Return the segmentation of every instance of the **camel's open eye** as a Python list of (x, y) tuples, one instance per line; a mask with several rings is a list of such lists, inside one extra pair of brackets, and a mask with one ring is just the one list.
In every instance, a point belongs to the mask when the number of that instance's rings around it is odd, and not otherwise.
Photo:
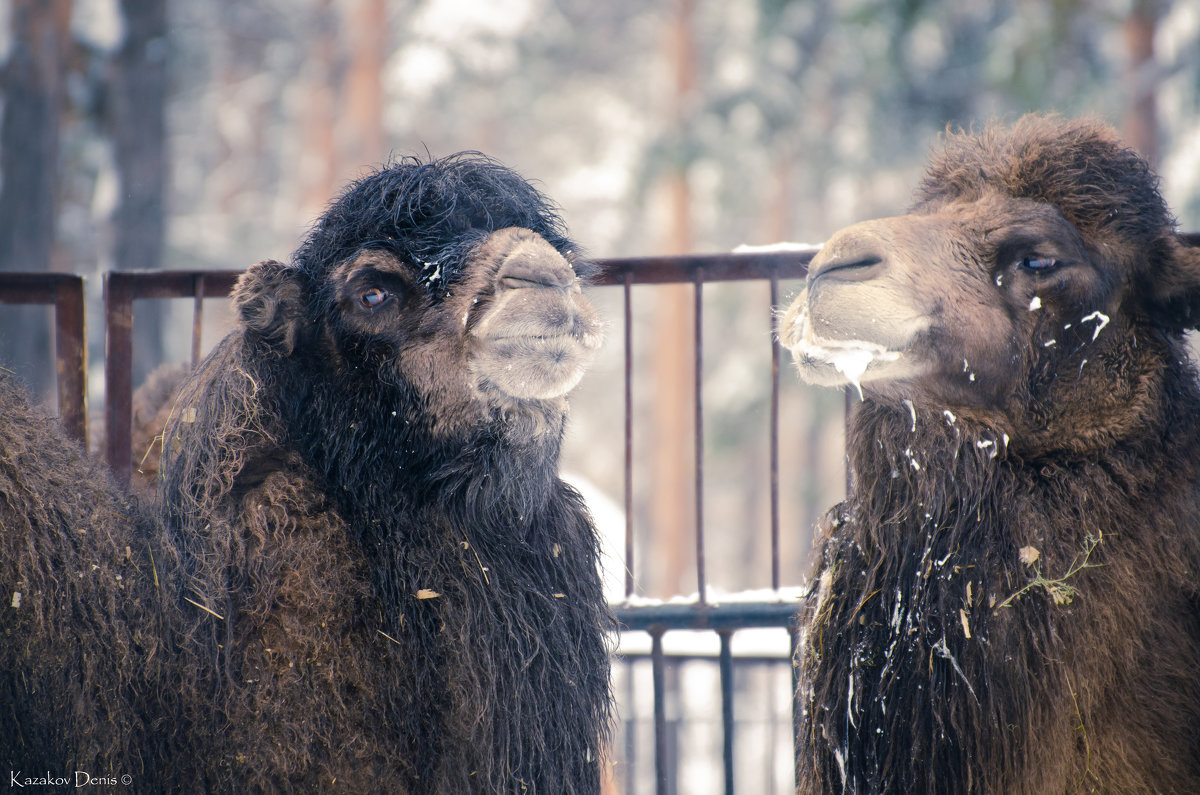
[(1058, 260), (1051, 258), (1046, 258), (1026, 257), (1020, 261), (1021, 267), (1032, 271), (1044, 271), (1051, 270), (1059, 264)]
[(392, 295), (388, 292), (379, 288), (371, 288), (364, 291), (360, 296), (360, 300), (363, 305), (369, 309), (373, 309), (378, 307), (385, 303)]

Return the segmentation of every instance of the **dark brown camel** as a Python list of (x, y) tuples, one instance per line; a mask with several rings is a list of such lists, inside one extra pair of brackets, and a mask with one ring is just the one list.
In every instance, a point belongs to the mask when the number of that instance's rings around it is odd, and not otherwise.
[(597, 568), (597, 538), (582, 498), (556, 477), (569, 393), (601, 341), (601, 325), (580, 288), (589, 268), (549, 202), (522, 178), (486, 157), (469, 153), (435, 160), (404, 158), (354, 183), (320, 219), (289, 264), (267, 261), (248, 269), (234, 291), (238, 325), (189, 376), (174, 399), (163, 447), (157, 522), (30, 405), (0, 371), (0, 590), (6, 603), (0, 647), (0, 760), (19, 772), (130, 776), (136, 792), (597, 793), (609, 718), (608, 612)]

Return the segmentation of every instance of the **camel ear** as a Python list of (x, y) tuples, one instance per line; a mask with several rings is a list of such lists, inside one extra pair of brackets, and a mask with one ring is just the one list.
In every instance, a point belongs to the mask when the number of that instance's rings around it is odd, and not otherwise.
[(240, 276), (232, 294), (233, 302), (248, 336), (262, 341), (268, 348), (282, 355), (290, 355), (295, 349), (304, 325), (305, 303), (298, 270), (274, 260), (264, 260), (252, 266)]
[(1178, 330), (1200, 329), (1200, 239), (1177, 238), (1170, 246), (1168, 261), (1154, 275), (1147, 304), (1151, 317), (1162, 326)]

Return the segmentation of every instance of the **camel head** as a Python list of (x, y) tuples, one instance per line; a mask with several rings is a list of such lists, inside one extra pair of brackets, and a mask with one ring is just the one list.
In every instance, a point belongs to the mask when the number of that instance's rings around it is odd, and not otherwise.
[(374, 405), (394, 398), (393, 416), (421, 421), (428, 427), (452, 432), (500, 416), (552, 419), (534, 426), (559, 427), (566, 407), (561, 398), (577, 384), (602, 341), (602, 323), (580, 288), (589, 266), (562, 232), (560, 221), (543, 197), (519, 176), (483, 156), (469, 154), (425, 162), (410, 158), (370, 175), (351, 187), (323, 216), (289, 265), (267, 260), (248, 270), (234, 296), (247, 337), (280, 363), (279, 369), (330, 385), (348, 401)]
[(1009, 130), (990, 128), (980, 135), (951, 134), (930, 167), (909, 214), (856, 224), (834, 234), (810, 264), (806, 287), (786, 311), (778, 332), (806, 381), (824, 386), (856, 385), (867, 399), (998, 418), (1017, 429), (1043, 428), (1086, 403), (1097, 422), (1134, 401), (1152, 364), (1142, 352), (1156, 340), (1178, 339), (1181, 331), (1200, 322), (1200, 254), (1182, 245), (1148, 166), (1101, 123), (1029, 116)]

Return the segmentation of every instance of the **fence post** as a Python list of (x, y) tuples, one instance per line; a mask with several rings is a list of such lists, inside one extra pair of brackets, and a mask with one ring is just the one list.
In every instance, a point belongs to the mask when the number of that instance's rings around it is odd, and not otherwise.
[(132, 365), (133, 301), (128, 279), (122, 272), (113, 271), (104, 275), (104, 295), (106, 319), (105, 402), (105, 459), (118, 480), (123, 483), (129, 483), (132, 469), (131, 436)]

